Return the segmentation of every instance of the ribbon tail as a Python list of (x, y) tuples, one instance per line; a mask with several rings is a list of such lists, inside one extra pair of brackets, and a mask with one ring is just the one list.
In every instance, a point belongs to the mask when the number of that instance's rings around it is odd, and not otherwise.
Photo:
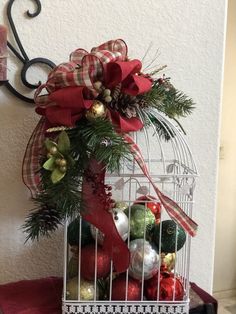
[[(122, 239), (119, 234), (116, 227), (112, 216), (110, 212), (105, 209), (105, 205), (98, 199), (101, 194), (105, 195), (104, 184), (105, 170), (103, 165), (95, 160), (91, 159), (87, 168), (85, 178), (84, 176), (82, 187), (82, 194), (84, 209), (82, 212), (82, 217), (87, 221), (92, 224), (102, 232), (105, 236), (103, 247), (108, 253), (110, 257), (113, 261), (114, 267), (117, 272), (122, 272), (126, 271), (129, 265), (130, 259), (130, 253), (128, 248), (126, 244)], [(93, 179), (96, 176), (96, 184)]]
[(153, 187), (160, 201), (167, 212), (172, 219), (179, 225), (189, 234), (192, 236), (196, 235), (198, 225), (187, 215), (179, 205), (161, 192), (155, 184), (152, 179), (147, 168), (140, 150), (136, 143), (133, 140), (129, 135), (125, 135), (124, 139), (130, 144), (130, 148), (136, 161), (143, 173), (147, 178)]
[(23, 160), (22, 169), (22, 178), (24, 183), (30, 191), (33, 198), (37, 193), (38, 191), (38, 186), (40, 179), (39, 173), (38, 172), (40, 168), (40, 153), (42, 149), (45, 138), (46, 122), (45, 118), (41, 118), (33, 132), (27, 145)]

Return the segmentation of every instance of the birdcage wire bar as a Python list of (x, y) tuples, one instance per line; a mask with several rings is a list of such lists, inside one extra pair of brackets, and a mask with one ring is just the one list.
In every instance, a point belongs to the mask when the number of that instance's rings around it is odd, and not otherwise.
[[(173, 271), (174, 277), (174, 291), (172, 301), (160, 301), (160, 282), (161, 264), (159, 261), (158, 272), (157, 297), (156, 301), (149, 301), (145, 299), (144, 290), (144, 264), (142, 268), (141, 293), (141, 298), (139, 302), (128, 301), (128, 269), (126, 272), (126, 292), (124, 301), (118, 301), (112, 300), (112, 279), (109, 283), (107, 300), (99, 300), (97, 296), (97, 274), (96, 263), (98, 243), (98, 231), (96, 228), (95, 245), (95, 264), (94, 287), (94, 299), (90, 301), (85, 301), (80, 299), (81, 270), (81, 233), (82, 219), (80, 216), (80, 223), (78, 257), (78, 298), (74, 300), (68, 300), (67, 296), (68, 264), (71, 255), (67, 241), (67, 228), (70, 221), (66, 221), (64, 235), (65, 239), (64, 256), (64, 271), (63, 314), (82, 313), (131, 313), (176, 313), (189, 314), (189, 276), (190, 254), (191, 238), (187, 233), (186, 238), (186, 242), (182, 249), (177, 252), (177, 231), (176, 233), (175, 250), (176, 260)], [(134, 140), (140, 148), (152, 178), (161, 191), (178, 203), (181, 208), (191, 217), (194, 202), (193, 193), (195, 186), (195, 182), (198, 172), (190, 149), (186, 142), (183, 133), (167, 118), (156, 110), (152, 110), (151, 114), (156, 117), (170, 138), (168, 142), (164, 141), (159, 135), (153, 123), (151, 121), (149, 128), (132, 135)], [(120, 173), (106, 173), (106, 183), (113, 187), (113, 197), (117, 201), (121, 201), (126, 203), (128, 207), (128, 221), (129, 219), (127, 246), (130, 247), (130, 220), (131, 206), (140, 195), (138, 190), (145, 186), (147, 194), (155, 196), (155, 193), (150, 183), (140, 170), (134, 160), (129, 162), (124, 161), (121, 167)], [(175, 300), (176, 278), (180, 278), (182, 282), (184, 290), (184, 296), (182, 301)], [(160, 220), (160, 231), (158, 255), (161, 256), (161, 246), (162, 224), (164, 220), (169, 218), (166, 212), (162, 210)], [(110, 279), (113, 275), (113, 263), (111, 260), (110, 273)], [(144, 224), (144, 241), (146, 236), (146, 224)], [(145, 210), (149, 201), (152, 202), (147, 200), (145, 204)], [(121, 182), (121, 187), (119, 187), (119, 182)]]

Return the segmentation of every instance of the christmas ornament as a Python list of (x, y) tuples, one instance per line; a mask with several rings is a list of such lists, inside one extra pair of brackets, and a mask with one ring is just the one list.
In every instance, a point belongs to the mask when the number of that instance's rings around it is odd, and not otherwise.
[(100, 81), (96, 81), (93, 85), (94, 88), (98, 91), (100, 91), (102, 87), (102, 82)]
[(97, 274), (97, 278), (102, 278), (106, 277), (109, 273), (111, 268), (111, 261), (110, 257), (106, 251), (102, 248), (98, 246), (97, 249), (97, 258), (95, 255), (95, 245), (89, 244), (91, 245), (84, 246), (81, 250), (81, 276), (85, 279), (90, 280), (94, 280), (95, 274), (95, 259), (97, 259), (96, 268)]
[[(69, 224), (67, 232), (68, 242), (71, 246), (75, 246), (73, 245), (79, 246), (80, 228), (80, 218), (77, 218), (74, 220)], [(85, 245), (93, 242), (93, 238), (90, 231), (90, 224), (84, 220), (81, 220), (81, 246), (83, 246)]]
[(78, 275), (78, 256), (76, 257), (72, 256), (69, 261), (67, 268), (67, 270), (68, 278), (72, 278)]
[(154, 276), (157, 272), (159, 267), (159, 258), (156, 252), (153, 248), (150, 243), (142, 239), (137, 239), (130, 242), (130, 247), (129, 247), (131, 255), (130, 259), (129, 274), (132, 277), (136, 279), (142, 280), (143, 277), (145, 280), (150, 278)]
[(126, 300), (126, 290), (127, 292), (127, 300), (130, 301), (139, 301), (141, 298), (141, 284), (139, 281), (129, 277), (128, 278), (127, 291), (126, 288), (126, 275), (122, 274), (113, 280), (112, 285), (112, 294), (111, 299), (114, 301), (121, 301)]
[(174, 269), (175, 265), (176, 255), (175, 253), (171, 253), (165, 254), (166, 253), (161, 253), (161, 266), (163, 270), (170, 272)]
[(125, 202), (121, 201), (120, 202), (116, 202), (115, 204), (115, 208), (119, 209), (123, 211), (125, 211), (128, 207), (128, 206)]
[[(132, 239), (134, 239), (143, 238), (145, 230), (147, 231), (151, 230), (152, 227), (155, 222), (155, 218), (154, 214), (150, 211), (150, 209), (145, 207), (144, 205), (140, 205), (136, 204), (137, 205), (132, 205), (130, 209), (130, 235)], [(128, 210), (126, 210), (127, 215), (128, 217)]]
[[(174, 221), (170, 220), (166, 220), (162, 222), (161, 245), (161, 252), (166, 253), (174, 253), (176, 248), (176, 240), (177, 238), (177, 251), (181, 249), (185, 243), (186, 239), (186, 235), (184, 230), (175, 223)], [(157, 247), (158, 252), (159, 248), (160, 228), (160, 224), (155, 226), (153, 230), (153, 240)], [(176, 233), (177, 233), (177, 237), (176, 238)]]
[[(128, 230), (129, 226), (128, 219), (126, 215), (121, 209), (115, 208), (113, 208), (111, 213), (113, 217), (114, 222), (118, 232), (123, 240), (125, 242), (128, 237)], [(97, 230), (97, 239), (99, 244), (102, 245), (104, 240), (104, 235), (101, 231)], [(91, 233), (94, 239), (96, 239), (96, 230), (95, 226), (91, 225), (90, 227)]]
[(93, 121), (94, 119), (101, 118), (105, 117), (106, 113), (106, 109), (105, 105), (101, 102), (97, 100), (95, 101), (94, 101), (92, 105), (87, 111), (85, 115), (87, 119)]
[(159, 300), (162, 301), (179, 301), (183, 300), (184, 294), (184, 290), (183, 285), (180, 279), (181, 278), (176, 277), (171, 273), (170, 273), (165, 272), (160, 274), (160, 281), (158, 285), (158, 274), (157, 274), (153, 277), (145, 282), (144, 289), (146, 298), (149, 300), (157, 300), (158, 287), (159, 285)]
[[(81, 277), (80, 282), (80, 300), (83, 301), (89, 301), (94, 300), (95, 294), (95, 291), (94, 282), (92, 282), (84, 280)], [(78, 300), (78, 277), (74, 277), (68, 281), (66, 288), (66, 292), (67, 300)], [(99, 295), (99, 288), (97, 284), (96, 291), (96, 296), (100, 296)], [(99, 299), (97, 297), (95, 299)]]
[(154, 197), (147, 195), (139, 197), (136, 201), (135, 204), (141, 204), (145, 206), (150, 209), (153, 214), (154, 214), (155, 218), (155, 220), (156, 224), (160, 223), (161, 210), (161, 206), (160, 202), (157, 201)]

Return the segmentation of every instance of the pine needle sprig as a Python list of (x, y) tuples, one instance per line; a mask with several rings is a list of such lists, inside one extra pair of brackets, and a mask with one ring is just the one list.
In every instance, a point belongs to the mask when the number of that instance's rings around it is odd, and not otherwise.
[(76, 176), (74, 170), (75, 169), (70, 169), (63, 179), (56, 184), (52, 183), (49, 172), (43, 169), (41, 171), (41, 180), (39, 187), (40, 192), (32, 199), (35, 206), (34, 210), (32, 210), (26, 218), (26, 222), (23, 226), (24, 231), (27, 235), (26, 241), (30, 239), (39, 239), (40, 236), (50, 236), (51, 232), (55, 231), (58, 227), (67, 217), (74, 217), (80, 213), (82, 209), (82, 198), (81, 194), (82, 186), (82, 181), (81, 176)]
[(71, 138), (71, 144), (73, 141), (81, 143), (80, 148), (79, 145), (75, 143), (75, 147), (78, 160), (80, 158), (80, 165), (84, 163), (84, 158), (87, 160), (92, 156), (98, 161), (104, 164), (107, 170), (111, 172), (118, 172), (120, 167), (121, 159), (124, 158), (131, 158), (131, 154), (129, 148), (129, 144), (125, 142), (122, 136), (115, 131), (114, 127), (109, 120), (101, 119), (97, 119), (90, 122), (88, 121), (80, 122), (76, 130), (76, 135), (69, 134)]
[(27, 233), (26, 242), (30, 239), (33, 240), (39, 240), (39, 236), (44, 236), (49, 237), (51, 233), (55, 231), (62, 222), (62, 218), (60, 212), (54, 209), (47, 206), (43, 207), (39, 207), (32, 210), (30, 214), (26, 217), (25, 223), (22, 227), (25, 233)]
[(144, 100), (148, 102), (152, 108), (156, 108), (160, 111), (164, 113), (170, 118), (174, 118), (185, 117), (190, 114), (191, 114), (194, 108), (194, 104), (191, 98), (190, 98), (182, 92), (176, 89), (171, 85), (171, 87), (166, 87), (165, 84), (159, 84), (155, 82), (152, 88), (148, 93), (144, 95)]

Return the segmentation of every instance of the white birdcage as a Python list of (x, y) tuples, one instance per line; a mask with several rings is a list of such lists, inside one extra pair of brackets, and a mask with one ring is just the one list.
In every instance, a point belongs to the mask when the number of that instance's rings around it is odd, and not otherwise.
[[(128, 297), (128, 291), (130, 276), (130, 269), (125, 272), (124, 277), (126, 290), (124, 299), (117, 301), (112, 297), (115, 274), (113, 272), (113, 262), (110, 263), (110, 272), (106, 280), (106, 297), (100, 298), (98, 292), (99, 288), (96, 268), (94, 272), (93, 289), (92, 298), (84, 300), (81, 296), (81, 291), (83, 280), (81, 273), (81, 239), (78, 240), (77, 271), (78, 275), (74, 277), (76, 289), (74, 299), (68, 295), (68, 284), (69, 280), (68, 265), (72, 256), (71, 248), (67, 242), (67, 229), (69, 222), (67, 222), (65, 229), (64, 274), (63, 314), (82, 313), (161, 313), (189, 313), (189, 280), (190, 246), (191, 238), (187, 233), (184, 246), (178, 250), (178, 231), (180, 227), (176, 225), (174, 251), (162, 253), (162, 235), (163, 221), (171, 219), (162, 207), (160, 218), (158, 246), (156, 251), (158, 262), (158, 270), (156, 274), (157, 282), (155, 299), (149, 300), (145, 294), (145, 258), (142, 259), (140, 285), (141, 293), (140, 300), (130, 301)], [(191, 152), (186, 142), (182, 131), (169, 120), (158, 112), (153, 110), (152, 114), (157, 118), (161, 126), (169, 137), (167, 142), (151, 123), (148, 128), (132, 134), (133, 139), (140, 148), (152, 179), (161, 191), (176, 202), (190, 218), (192, 216), (193, 196), (197, 171)], [(129, 162), (124, 162), (119, 174), (106, 174), (106, 182), (112, 186), (112, 197), (118, 202), (124, 202), (128, 208), (126, 212), (128, 219), (128, 237), (126, 241), (129, 248), (132, 240), (130, 234), (130, 219), (132, 206), (141, 195), (151, 195), (159, 201), (153, 188), (148, 179), (142, 172), (135, 161)], [(169, 272), (173, 284), (171, 298), (164, 299), (161, 282), (163, 278), (161, 274), (164, 259), (169, 252), (171, 259), (175, 259)], [(95, 236), (95, 269), (96, 267), (96, 256), (99, 245), (99, 233), (96, 229)], [(149, 203), (155, 201), (148, 197), (143, 201), (144, 217)], [(143, 233), (143, 239), (146, 240), (147, 232), (146, 218), (144, 218)], [(177, 294), (179, 282), (183, 290), (181, 300)], [(80, 218), (80, 226), (79, 237), (81, 237), (82, 218)], [(140, 257), (145, 256), (143, 241), (143, 252)]]

